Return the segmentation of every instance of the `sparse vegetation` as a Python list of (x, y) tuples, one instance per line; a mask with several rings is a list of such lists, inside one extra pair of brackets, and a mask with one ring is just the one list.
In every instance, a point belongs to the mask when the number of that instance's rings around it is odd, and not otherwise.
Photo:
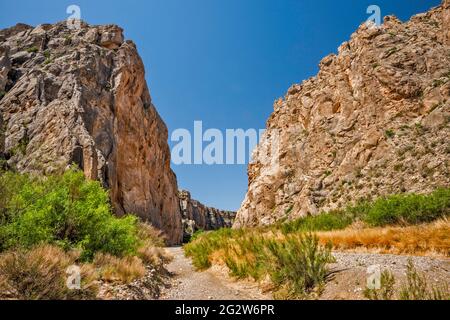
[(448, 286), (434, 286), (430, 287), (424, 275), (419, 273), (416, 269), (411, 260), (409, 260), (407, 268), (407, 280), (406, 284), (402, 286), (400, 293), (400, 300), (450, 300), (450, 292)]
[(277, 239), (253, 232), (240, 230), (221, 230), (216, 232), (202, 234), (196, 241), (190, 243), (185, 246), (185, 253), (192, 258), (195, 266), (200, 269), (205, 269), (209, 267), (214, 253), (218, 255), (230, 270), (231, 275), (240, 278), (252, 278), (256, 280), (261, 280), (267, 276), (271, 279), (277, 298), (306, 298), (315, 292), (318, 293), (329, 275), (327, 264), (334, 261), (331, 252), (331, 246), (320, 246), (318, 238), (310, 234), (301, 234), (291, 235), (281, 239)]
[(385, 136), (388, 138), (392, 138), (396, 135), (395, 134), (393, 130), (386, 130), (385, 132)]
[(75, 252), (67, 253), (57, 247), (45, 245), (35, 247), (31, 250), (26, 250), (22, 248), (7, 252), (0, 255), (0, 299), (20, 299), (35, 300), (90, 299), (95, 298), (97, 291), (97, 287), (94, 282), (93, 268), (89, 265), (85, 265), (80, 268), (82, 281), (80, 290), (70, 290), (66, 285), (67, 276), (66, 271), (67, 267), (75, 263), (77, 257)]
[(396, 281), (393, 274), (389, 270), (384, 270), (381, 275), (380, 288), (376, 289), (365, 288), (364, 295), (368, 300), (391, 300), (395, 299), (406, 300), (450, 300), (450, 292), (448, 286), (444, 285), (438, 286), (430, 286), (425, 276), (417, 271), (411, 259), (409, 260), (407, 265), (406, 282), (401, 287), (396, 298), (394, 285)]
[[(225, 229), (213, 232), (204, 232), (184, 247), (186, 255), (192, 258), (194, 266), (199, 269), (208, 269), (213, 262), (227, 265), (231, 275), (240, 278), (250, 278), (260, 281), (269, 276), (277, 298), (300, 298), (311, 297), (320, 292), (320, 288), (327, 279), (326, 264), (333, 260), (329, 253), (332, 248), (343, 250), (361, 248), (381, 252), (419, 254), (431, 252), (445, 256), (449, 254), (450, 241), (447, 236), (450, 231), (450, 224), (446, 218), (449, 214), (450, 202), (450, 189), (439, 189), (427, 195), (403, 194), (379, 198), (373, 202), (361, 201), (344, 209), (301, 218), (297, 220), (265, 227), (235, 230)], [(392, 293), (389, 287), (381, 291), (366, 293), (376, 299), (387, 299)], [(391, 286), (392, 278), (385, 274), (383, 280), (383, 284)], [(307, 255), (321, 266), (313, 267), (314, 263), (304, 262)]]
[(39, 49), (35, 46), (33, 46), (29, 48), (26, 50), (28, 53), (35, 53), (39, 51)]
[(424, 255), (428, 254), (445, 256), (449, 255), (450, 239), (447, 235), (450, 233), (450, 222), (445, 219), (426, 224), (405, 227), (393, 226), (373, 228), (356, 228), (350, 227), (342, 230), (328, 231), (322, 231), (316, 233), (322, 244), (331, 242), (336, 250), (362, 250), (371, 252), (401, 254)]

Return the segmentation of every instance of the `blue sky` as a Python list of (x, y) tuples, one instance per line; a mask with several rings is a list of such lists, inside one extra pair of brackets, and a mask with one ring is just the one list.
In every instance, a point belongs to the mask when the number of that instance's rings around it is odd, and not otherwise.
[[(169, 134), (176, 128), (192, 129), (194, 120), (202, 120), (204, 128), (217, 128), (223, 130), (230, 128), (264, 128), (265, 123), (272, 110), (273, 101), (284, 95), (290, 86), (316, 74), (318, 62), (329, 53), (336, 52), (337, 48), (369, 16), (366, 12), (368, 6), (374, 4), (380, 6), (382, 16), (394, 14), (402, 20), (439, 4), (441, 0), (349, 0), (345, 1), (325, 0), (184, 0), (72, 1), (20, 0), (10, 1), (0, 0), (0, 28), (8, 27), (20, 22), (34, 25), (59, 21), (67, 18), (66, 7), (73, 4), (80, 6), (83, 20), (91, 24), (115, 23), (124, 28), (126, 38), (135, 41), (146, 68), (146, 76), (154, 103), (169, 129)], [(177, 175), (180, 188), (191, 190), (192, 196), (209, 205), (225, 209), (237, 209), (244, 197), (247, 186), (246, 165), (182, 165), (172, 167)]]

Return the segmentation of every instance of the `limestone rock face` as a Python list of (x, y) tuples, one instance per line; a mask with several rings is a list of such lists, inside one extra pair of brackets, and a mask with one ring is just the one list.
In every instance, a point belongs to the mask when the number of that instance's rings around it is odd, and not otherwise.
[(285, 98), (275, 102), (274, 111), (267, 122), (267, 132), (254, 154), (254, 160), (248, 167), (249, 185), (247, 195), (237, 215), (235, 227), (262, 225), (341, 207), (362, 198), (372, 198), (383, 195), (405, 192), (427, 192), (441, 186), (448, 187), (450, 183), (449, 167), (450, 75), (450, 1), (446, 0), (442, 5), (403, 23), (391, 16), (385, 18), (384, 24), (380, 27), (363, 25), (354, 33), (349, 41), (342, 44), (337, 55), (329, 55), (321, 61), (318, 75), (290, 88)]
[(167, 129), (152, 103), (144, 75), (144, 67), (133, 42), (124, 40), (122, 29), (116, 26), (92, 26), (82, 23), (80, 29), (69, 29), (64, 22), (53, 25), (41, 25), (35, 28), (22, 24), (0, 31), (0, 155), (6, 159), (10, 167), (15, 167), (19, 172), (50, 173), (64, 170), (73, 163), (77, 164), (89, 179), (97, 179), (110, 189), (112, 203), (117, 214), (133, 213), (148, 221), (165, 232), (171, 245), (182, 241), (182, 228), (176, 178), (170, 167), (170, 153), (167, 142), (168, 134)]
[(190, 239), (194, 232), (198, 230), (205, 230), (203, 231), (216, 230), (222, 228), (230, 228), (233, 224), (236, 212), (219, 210), (214, 208), (208, 207), (198, 201), (191, 198), (191, 195), (188, 191), (180, 190), (179, 195), (180, 207), (183, 220), (183, 239), (186, 243)]

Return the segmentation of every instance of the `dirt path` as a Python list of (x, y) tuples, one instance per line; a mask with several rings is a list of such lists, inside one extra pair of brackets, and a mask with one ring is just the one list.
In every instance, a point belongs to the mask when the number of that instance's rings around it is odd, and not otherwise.
[(270, 299), (270, 296), (262, 293), (254, 283), (243, 281), (235, 282), (225, 273), (216, 268), (201, 272), (196, 271), (192, 265), (191, 260), (185, 257), (182, 247), (166, 248), (174, 257), (173, 261), (167, 265), (167, 270), (173, 274), (171, 281), (168, 288), (164, 289), (160, 299), (165, 300), (253, 300)]
[[(398, 281), (397, 286), (405, 279), (406, 267), (409, 259), (411, 259), (418, 271), (426, 275), (430, 285), (450, 283), (450, 259), (426, 257), (417, 257), (370, 253), (363, 253), (333, 252), (337, 262), (330, 265), (330, 269), (336, 272), (326, 285), (321, 299), (364, 299), (363, 292), (367, 279), (367, 268), (372, 265), (379, 265), (382, 270), (388, 269), (394, 274)], [(163, 290), (160, 300), (251, 300), (271, 299), (271, 295), (262, 293), (255, 283), (247, 281), (236, 281), (229, 277), (227, 271), (215, 266), (203, 272), (197, 272), (192, 265), (191, 260), (185, 257), (181, 246), (167, 249), (175, 258), (167, 267), (168, 271), (173, 275), (167, 288)]]

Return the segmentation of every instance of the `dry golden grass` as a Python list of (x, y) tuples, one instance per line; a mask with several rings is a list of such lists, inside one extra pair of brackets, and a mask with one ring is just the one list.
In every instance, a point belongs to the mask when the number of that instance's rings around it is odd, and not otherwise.
[(139, 249), (138, 252), (139, 257), (142, 259), (145, 264), (151, 265), (157, 268), (161, 267), (165, 264), (170, 262), (173, 258), (173, 257), (168, 254), (164, 249), (165, 248), (157, 247), (152, 247), (144, 246)]
[(361, 229), (349, 228), (342, 230), (322, 232), (317, 232), (320, 242), (324, 244), (330, 241), (333, 245), (333, 249), (340, 250), (373, 251), (384, 253), (423, 255), (430, 255), (450, 257), (450, 220), (444, 219), (432, 223), (414, 226), (400, 227), (367, 228)]
[(93, 265), (98, 268), (98, 271), (101, 278), (102, 279), (109, 282), (116, 282), (129, 283), (136, 279), (140, 278), (144, 276), (146, 271), (145, 266), (142, 260), (135, 256), (129, 256), (121, 258), (109, 255), (110, 254), (97, 253), (94, 258)]
[(139, 222), (138, 235), (139, 239), (140, 239), (144, 242), (145, 246), (154, 247), (163, 247), (165, 246), (165, 242), (166, 240), (164, 235), (162, 232), (151, 225), (147, 223), (141, 222), (140, 224)]
[(0, 255), (0, 298), (13, 299), (72, 299), (95, 298), (97, 291), (95, 272), (91, 265), (81, 265), (82, 290), (69, 290), (66, 285), (67, 276), (66, 271), (68, 266), (75, 264), (78, 253), (67, 253), (57, 247), (49, 245), (42, 245), (30, 250), (19, 249), (15, 251), (10, 251)]

